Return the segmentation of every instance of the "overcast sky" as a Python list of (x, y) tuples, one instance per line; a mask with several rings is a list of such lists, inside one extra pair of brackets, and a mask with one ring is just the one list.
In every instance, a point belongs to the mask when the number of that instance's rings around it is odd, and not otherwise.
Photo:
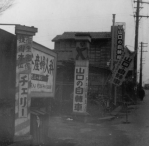
[[(116, 14), (116, 22), (126, 22), (126, 34), (125, 41), (126, 39), (125, 45), (127, 45), (130, 50), (134, 50), (134, 44), (135, 24), (135, 20), (133, 16), (135, 11), (136, 3), (133, 2), (133, 0), (15, 0), (14, 6), (3, 13), (0, 17), (0, 23), (11, 23), (24, 25), (29, 26), (33, 26), (38, 28), (38, 33), (34, 36), (33, 40), (51, 49), (54, 49), (54, 44), (51, 40), (57, 35), (61, 34), (66, 31), (80, 31), (91, 32), (89, 31), (96, 32), (106, 32), (110, 31), (112, 23), (112, 14)], [(142, 18), (140, 21), (139, 42), (149, 43), (149, 20), (146, 18)], [(143, 74), (143, 80), (145, 81), (149, 78), (149, 74), (147, 69), (149, 68), (149, 53), (144, 53), (143, 55), (145, 59)], [(144, 15), (148, 15), (149, 11), (149, 5), (143, 4), (143, 8), (140, 13)], [(13, 26), (0, 26), (1, 29), (4, 29), (12, 33), (14, 33), (15, 30)], [(147, 46), (144, 50), (148, 50)]]

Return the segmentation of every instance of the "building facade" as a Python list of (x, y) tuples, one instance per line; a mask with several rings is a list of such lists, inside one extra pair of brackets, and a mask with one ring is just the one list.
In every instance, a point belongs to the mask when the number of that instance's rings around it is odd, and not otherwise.
[[(61, 104), (64, 104), (64, 108), (65, 107), (70, 107), (69, 111), (71, 111), (72, 102), (74, 85), (74, 76), (75, 60), (82, 59), (82, 60), (86, 59), (89, 60), (89, 72), (88, 93), (88, 98), (99, 95), (103, 94), (108, 97), (108, 93), (109, 89), (108, 83), (111, 73), (110, 67), (111, 51), (111, 32), (65, 32), (61, 35), (57, 35), (52, 41), (55, 43), (54, 50), (58, 56), (57, 67), (57, 71), (56, 88), (57, 92), (56, 93), (56, 97), (57, 101), (61, 101)], [(81, 40), (80, 43), (80, 49), (81, 47), (81, 43), (86, 42), (82, 39), (87, 40), (88, 40), (86, 44), (84, 46), (88, 49), (84, 50), (82, 46), (82, 51), (77, 50), (78, 48), (78, 40)], [(69, 106), (65, 106), (66, 104)]]

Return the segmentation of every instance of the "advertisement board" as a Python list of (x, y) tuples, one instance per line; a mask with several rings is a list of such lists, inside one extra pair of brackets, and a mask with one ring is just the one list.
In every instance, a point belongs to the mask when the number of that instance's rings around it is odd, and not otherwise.
[(18, 115), (20, 118), (25, 117), (27, 118), (28, 114), (29, 99), (29, 92), (30, 92), (28, 84), (29, 80), (29, 76), (31, 71), (32, 57), (32, 49), (31, 51), (32, 43), (32, 38), (31, 36), (23, 35), (17, 35), (17, 56), (16, 54), (17, 62), (16, 71), (17, 75), (16, 78), (16, 82), (19, 89), (19, 93), (15, 95), (18, 100)]
[(15, 101), (15, 113), (14, 132), (14, 141), (22, 141), (29, 140), (31, 139), (30, 130), (30, 115), (31, 97), (30, 95), (31, 91), (30, 84), (31, 80), (31, 76), (32, 60), (32, 53), (33, 37), (37, 31), (37, 28), (33, 27), (24, 26), (20, 25), (16, 25), (15, 30), (17, 40), (16, 55), (16, 82)]
[(116, 22), (114, 28), (114, 63), (115, 65), (118, 61), (119, 60), (121, 59), (122, 54), (124, 50), (125, 40), (125, 23), (121, 22)]
[(33, 44), (32, 53), (32, 63), (31, 80), (31, 96), (34, 97), (54, 97), (55, 91), (55, 86), (56, 68), (56, 63), (57, 57), (56, 53), (55, 53), (51, 50), (40, 45), (34, 42)]
[(83, 61), (79, 60), (81, 61), (76, 61), (75, 71), (74, 88), (73, 106), (73, 112), (80, 113), (86, 113), (87, 105), (87, 98), (88, 82), (88, 63), (89, 65), (88, 61)]
[(115, 69), (114, 69), (112, 74), (111, 83), (117, 86), (120, 86), (125, 79), (126, 76), (130, 68), (132, 63), (133, 63), (134, 57), (136, 53), (135, 52), (131, 52), (127, 49), (129, 48), (125, 48), (123, 54), (121, 58), (116, 65)]

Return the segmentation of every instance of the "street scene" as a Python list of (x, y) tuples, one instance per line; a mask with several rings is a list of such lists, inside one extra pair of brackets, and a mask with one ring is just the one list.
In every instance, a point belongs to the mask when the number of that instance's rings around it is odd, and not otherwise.
[(92, 1), (88, 0), (52, 0), (48, 1), (26, 0), (0, 0), (0, 69), (0, 146), (142, 146), (149, 146), (149, 76), (148, 72), (149, 64), (148, 46), (149, 38), (148, 34), (149, 30), (148, 11), (148, 7), (149, 1), (137, 0), (113, 0), (96, 0)]

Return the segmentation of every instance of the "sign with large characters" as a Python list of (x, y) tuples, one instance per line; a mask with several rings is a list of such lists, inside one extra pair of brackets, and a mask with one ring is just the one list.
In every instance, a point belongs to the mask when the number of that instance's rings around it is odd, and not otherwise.
[(31, 92), (30, 84), (31, 78), (32, 58), (32, 53), (33, 37), (37, 31), (37, 28), (33, 27), (24, 26), (20, 25), (16, 25), (15, 30), (17, 40), (16, 61), (16, 83), (15, 102), (15, 109), (14, 136), (14, 141), (20, 141), (29, 140), (31, 139), (30, 130), (30, 114), (31, 98), (30, 94)]
[(34, 43), (32, 50), (32, 63), (31, 80), (31, 95), (35, 97), (54, 97), (55, 88), (55, 84), (56, 68), (56, 60), (57, 58), (56, 53), (55, 53), (48, 49), (42, 48), (42, 46), (37, 45), (39, 44)]
[(87, 105), (87, 98), (88, 82), (88, 68), (89, 62), (87, 61), (76, 61), (75, 74), (74, 85), (74, 89), (73, 106), (73, 112), (80, 113), (86, 113)]
[(121, 58), (116, 65), (113, 71), (112, 77), (111, 79), (111, 83), (117, 86), (120, 86), (125, 79), (126, 76), (130, 68), (136, 53), (135, 52), (131, 52), (127, 49), (129, 48), (125, 48), (123, 54)]
[(54, 60), (55, 59), (54, 57), (44, 53), (44, 52), (39, 51), (35, 49), (33, 49), (32, 52), (33, 52), (32, 65), (31, 82), (31, 91), (42, 92), (51, 92), (53, 91), (54, 79), (54, 71), (55, 67)]
[(19, 117), (27, 117), (28, 111), (28, 89), (29, 91), (28, 87), (29, 75), (27, 74), (20, 74), (19, 77)]
[(120, 60), (122, 55), (124, 51), (125, 37), (125, 23), (121, 22), (116, 22), (114, 28), (114, 63), (115, 63), (119, 62), (117, 61)]
[(32, 36), (30, 36), (18, 35), (17, 38), (17, 71), (20, 72), (26, 70), (31, 70), (31, 66), (32, 54), (31, 48), (32, 44)]
[(28, 109), (29, 103), (28, 105), (29, 88), (28, 84), (29, 80), (29, 75), (31, 71), (31, 67), (32, 53), (32, 49), (31, 51), (32, 45), (32, 36), (22, 35), (17, 35), (17, 67), (16, 65), (17, 78), (16, 76), (18, 87), (19, 87), (18, 100), (18, 116), (22, 118), (23, 117), (27, 117), (28, 115)]

